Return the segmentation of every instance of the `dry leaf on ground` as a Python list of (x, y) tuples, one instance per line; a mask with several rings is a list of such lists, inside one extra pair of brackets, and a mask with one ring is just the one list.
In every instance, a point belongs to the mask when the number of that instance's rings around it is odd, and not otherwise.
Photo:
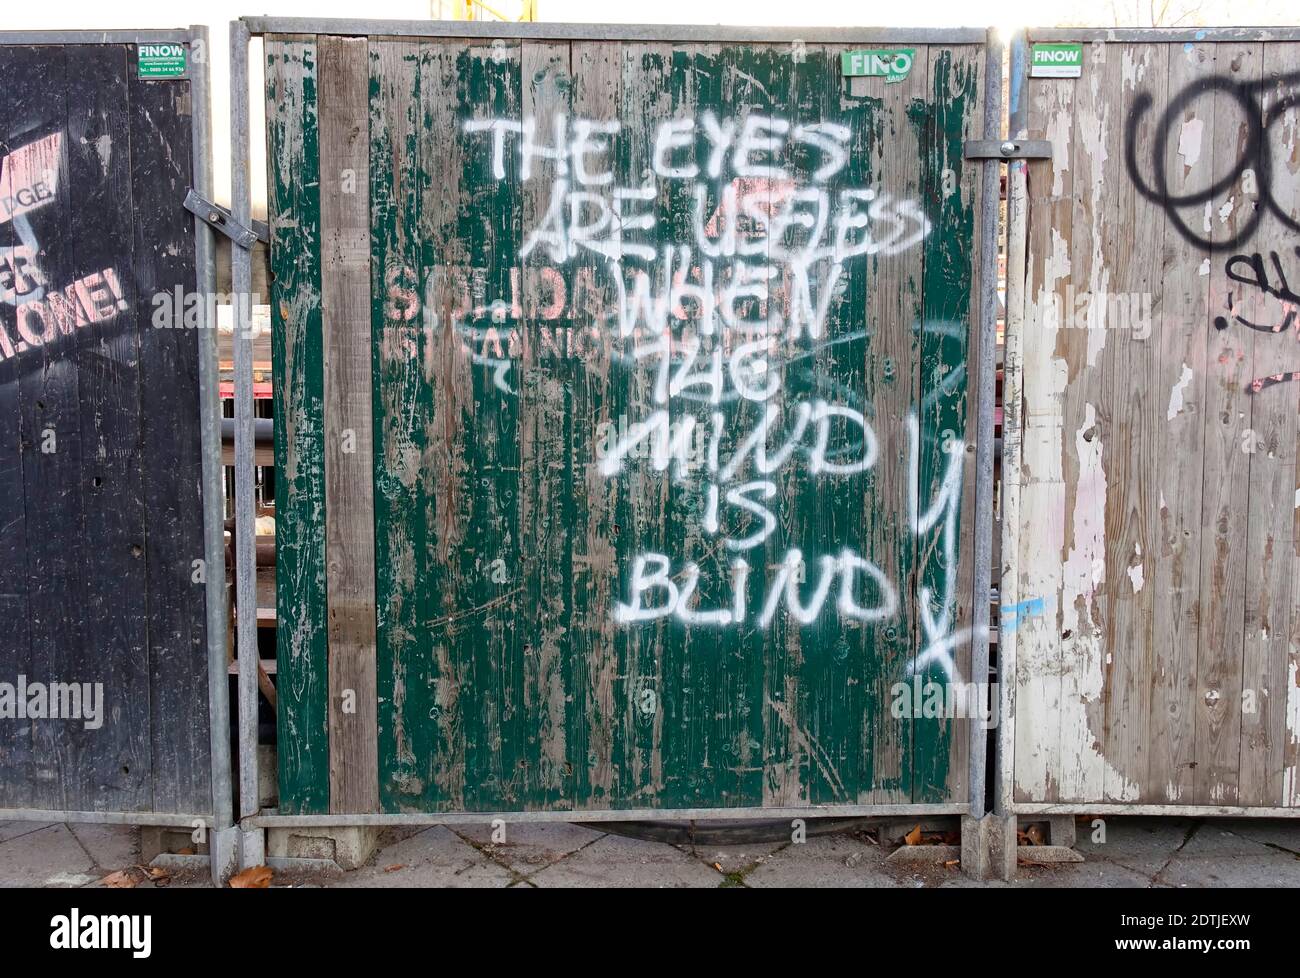
[(263, 865), (244, 870), (231, 878), (229, 884), (231, 888), (269, 888), (273, 873), (270, 867)]

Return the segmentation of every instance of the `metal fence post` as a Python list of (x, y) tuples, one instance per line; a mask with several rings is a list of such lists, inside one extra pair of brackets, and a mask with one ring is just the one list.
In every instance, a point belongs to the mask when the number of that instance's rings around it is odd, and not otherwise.
[[(256, 816), (259, 796), (257, 764), (258, 717), (258, 661), (256, 603), (253, 395), (251, 300), (251, 250), (232, 246), (234, 384), (235, 516), (234, 538), (237, 622), (238, 689), (239, 819)], [(248, 90), (249, 32), (241, 21), (230, 22), (231, 150), (231, 209), (233, 220), (246, 227), (251, 226), (251, 205), (249, 181), (249, 94)], [(241, 866), (258, 865), (262, 860), (259, 829), (245, 829), (241, 846)]]
[[(1018, 600), (1018, 562), (1017, 558), (1020, 491), (1021, 440), (1021, 363), (1024, 321), (1027, 213), (1027, 162), (1013, 159), (1008, 165), (1007, 216), (1006, 315), (1004, 352), (1003, 409), (1003, 449), (1001, 495), (1002, 537), (999, 600), (1003, 607), (1014, 606)], [(999, 631), (998, 686), (1000, 700), (995, 771), (994, 812), (1000, 816), (1010, 816), (1014, 785), (1015, 673), (1016, 634), (1013, 626)], [(1010, 44), (1009, 106), (1009, 137), (1020, 140), (1028, 134), (1024, 87), (1027, 58), (1025, 33), (1017, 31)]]
[[(989, 640), (991, 564), (994, 415), (996, 356), (997, 278), (1000, 159), (983, 160), (981, 182), (978, 336), (975, 401), (977, 416), (973, 586), (972, 679), (978, 692), (989, 680)], [(993, 28), (987, 30), (983, 139), (997, 139), (1001, 132), (1001, 91), (1003, 48)], [(986, 813), (985, 798), (988, 732), (977, 718), (970, 718), (970, 816), (978, 819)], [(983, 703), (983, 693), (977, 693)]]
[[(194, 219), (197, 284), (203, 300), (198, 306), (200, 319), (198, 341), (203, 487), (204, 549), (212, 803), (213, 813), (208, 842), (213, 880), (219, 884), (231, 870), (235, 857), (229, 722), (229, 683), (227, 661), (227, 627), (224, 558), (224, 473), (220, 433), (219, 373), (216, 326), (209, 303), (215, 292), (215, 258), (213, 230), (205, 221)], [(206, 196), (212, 197), (211, 121), (208, 29), (204, 25), (191, 27), (192, 93), (195, 173), (194, 186)], [(201, 47), (203, 58), (193, 57), (194, 46)]]

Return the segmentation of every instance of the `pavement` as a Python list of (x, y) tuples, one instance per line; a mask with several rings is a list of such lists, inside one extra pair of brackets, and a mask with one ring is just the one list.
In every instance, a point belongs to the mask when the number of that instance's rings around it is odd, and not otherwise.
[[(441, 826), (384, 831), (380, 846), (363, 867), (350, 872), (275, 870), (271, 886), (350, 887), (1089, 887), (1300, 887), (1300, 820), (1207, 819), (1114, 817), (1077, 820), (1078, 848), (1084, 863), (1021, 866), (1016, 881), (980, 883), (963, 876), (951, 850), (936, 848), (933, 858), (916, 861), (912, 852), (888, 859), (900, 846), (875, 827), (809, 837), (800, 844), (787, 840), (735, 846), (674, 844), (646, 841), (575, 824), (507, 824), (505, 842), (493, 841), (491, 826)], [(154, 880), (140, 864), (140, 829), (124, 826), (0, 821), (0, 887), (90, 887), (112, 885), (195, 887), (207, 885), (206, 863), (155, 873)], [(952, 841), (931, 833), (928, 841)], [(1022, 862), (1033, 855), (1022, 848)]]

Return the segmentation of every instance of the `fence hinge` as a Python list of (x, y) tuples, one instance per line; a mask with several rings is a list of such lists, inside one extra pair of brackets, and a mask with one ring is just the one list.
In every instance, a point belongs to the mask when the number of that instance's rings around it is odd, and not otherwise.
[(245, 249), (252, 249), (256, 241), (269, 242), (269, 231), (266, 222), (253, 220), (251, 230), (234, 220), (229, 210), (209, 201), (195, 190), (190, 188), (184, 201), (184, 207), (189, 211), (228, 237), (237, 245)]
[(964, 143), (964, 158), (975, 160), (998, 159), (1050, 159), (1052, 155), (1052, 146), (1049, 140), (969, 140)]

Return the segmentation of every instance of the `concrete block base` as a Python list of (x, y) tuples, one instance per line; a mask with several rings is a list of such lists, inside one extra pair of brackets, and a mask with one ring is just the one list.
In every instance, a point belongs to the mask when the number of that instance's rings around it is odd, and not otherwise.
[(1051, 845), (1073, 849), (1077, 842), (1077, 836), (1076, 819), (1074, 815), (1058, 815), (1049, 817), (1049, 836), (1048, 840)]
[(220, 830), (209, 830), (208, 836), (211, 855), (211, 872), (213, 884), (219, 887), (223, 886), (238, 869), (240, 850), (240, 829), (234, 825)]
[(268, 855), (274, 858), (324, 859), (332, 861), (345, 870), (354, 870), (364, 865), (376, 848), (380, 829), (374, 826), (273, 828), (268, 830)]
[(239, 844), (239, 863), (241, 870), (265, 865), (266, 860), (266, 844), (265, 831), (259, 828), (251, 829), (240, 828), (239, 833), (240, 837)]
[(989, 814), (979, 819), (963, 815), (961, 822), (961, 856), (963, 873), (977, 880), (1001, 879), (1008, 880), (1015, 876), (1017, 860), (1016, 820), (1014, 816), (1000, 816)]

